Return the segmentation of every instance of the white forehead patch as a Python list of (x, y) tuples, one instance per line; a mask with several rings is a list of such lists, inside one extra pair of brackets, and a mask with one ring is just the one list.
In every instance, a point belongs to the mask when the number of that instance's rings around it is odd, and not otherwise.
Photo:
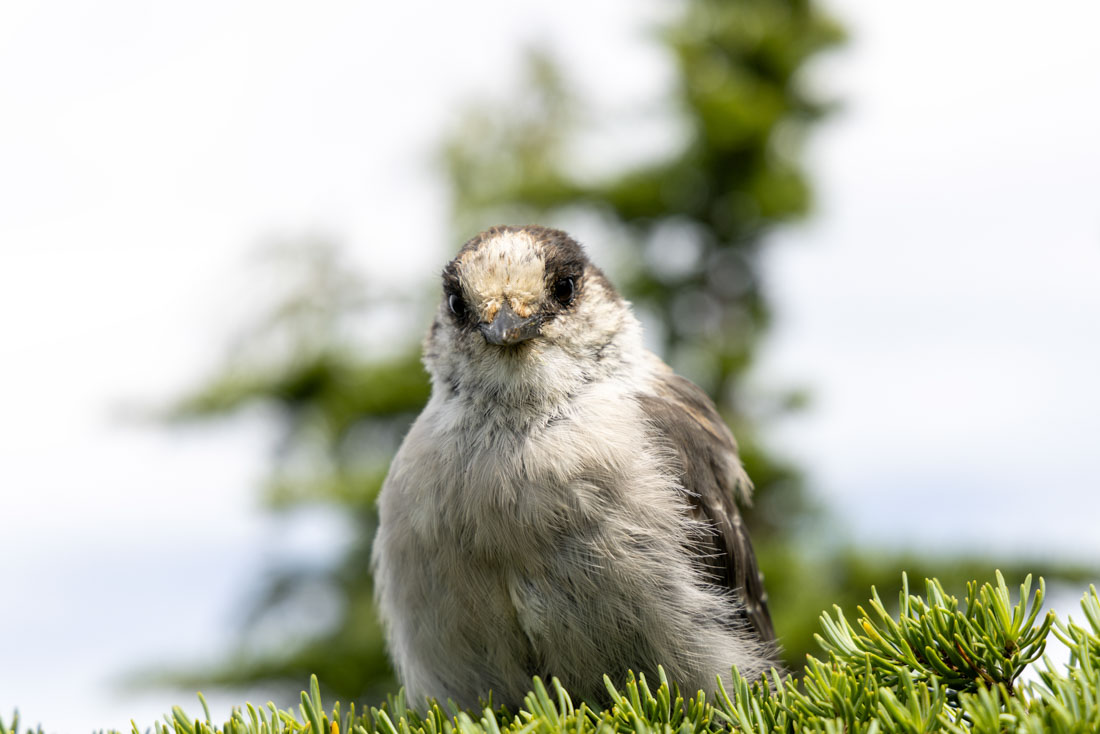
[(506, 299), (517, 314), (522, 317), (530, 316), (536, 310), (544, 289), (545, 262), (541, 247), (530, 233), (521, 231), (496, 234), (482, 242), (477, 248), (462, 255), (460, 259), (459, 278), (472, 305), (485, 321), (491, 321)]

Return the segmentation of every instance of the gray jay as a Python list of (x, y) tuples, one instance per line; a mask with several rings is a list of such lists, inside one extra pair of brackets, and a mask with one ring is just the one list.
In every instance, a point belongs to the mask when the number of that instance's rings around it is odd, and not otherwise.
[(423, 361), (431, 377), (432, 396), (398, 450), (379, 497), (380, 525), (373, 549), (376, 595), (395, 668), (412, 702), (428, 696), (473, 708), (492, 691), (494, 703), (519, 706), (535, 675), (559, 678), (568, 691), (588, 701), (606, 698), (603, 674), (620, 683), (628, 669), (653, 677), (659, 664), (688, 692), (714, 690), (716, 675), (728, 680), (731, 666), (753, 679), (777, 663), (777, 648), (761, 578), (736, 502), (748, 502), (752, 486), (741, 465), (734, 439), (708, 397), (643, 347), (640, 325), (627, 304), (572, 238), (559, 230), (533, 227), (495, 227), (469, 240), (443, 271), (443, 296), (424, 344)]

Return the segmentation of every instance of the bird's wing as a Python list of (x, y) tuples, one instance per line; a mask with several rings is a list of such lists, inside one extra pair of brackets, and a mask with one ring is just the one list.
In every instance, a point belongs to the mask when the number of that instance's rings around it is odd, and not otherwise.
[(664, 367), (652, 385), (653, 394), (639, 395), (639, 403), (653, 427), (677, 451), (682, 482), (695, 518), (711, 526), (715, 531), (700, 548), (699, 562), (714, 583), (732, 589), (743, 603), (746, 619), (764, 641), (774, 642), (775, 634), (767, 604), (767, 597), (748, 534), (737, 506), (737, 501), (749, 502), (752, 485), (741, 464), (733, 435), (719, 415), (712, 401), (700, 388)]

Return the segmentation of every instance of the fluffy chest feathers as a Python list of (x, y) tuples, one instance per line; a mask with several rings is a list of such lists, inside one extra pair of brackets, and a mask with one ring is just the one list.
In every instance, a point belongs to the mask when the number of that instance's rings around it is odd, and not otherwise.
[(531, 407), (522, 421), (514, 415), (479, 411), (475, 404), (457, 398), (432, 400), (414, 428), (396, 464), (412, 524), (423, 537), (455, 544), (477, 555), (503, 555), (541, 552), (556, 534), (575, 531), (606, 518), (609, 508), (631, 511), (635, 505), (669, 505), (671, 477), (661, 469), (667, 457), (647, 438), (647, 423), (628, 386), (617, 380), (587, 384), (569, 403), (539, 412)]

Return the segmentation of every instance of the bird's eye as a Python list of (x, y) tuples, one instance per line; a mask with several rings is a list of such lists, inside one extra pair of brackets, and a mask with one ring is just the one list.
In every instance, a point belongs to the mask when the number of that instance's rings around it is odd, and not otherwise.
[(453, 293), (448, 296), (448, 305), (452, 313), (459, 318), (463, 318), (466, 314), (466, 305), (462, 298), (458, 295)]
[(566, 277), (559, 280), (554, 284), (553, 291), (553, 295), (556, 300), (563, 305), (567, 305), (573, 301), (575, 294), (575, 286), (573, 278)]

